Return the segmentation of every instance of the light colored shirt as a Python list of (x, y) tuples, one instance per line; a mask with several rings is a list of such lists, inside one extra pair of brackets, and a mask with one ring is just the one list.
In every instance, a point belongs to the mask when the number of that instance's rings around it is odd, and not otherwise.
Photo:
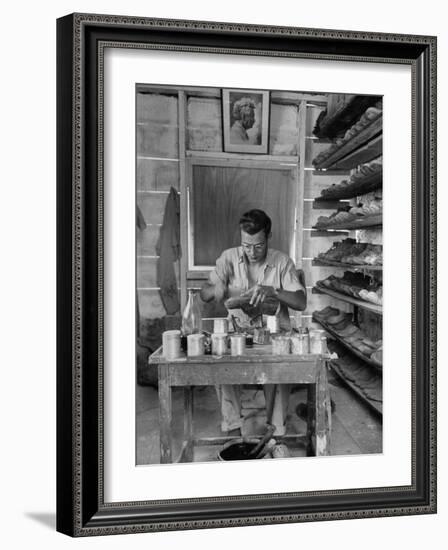
[[(236, 247), (225, 250), (217, 260), (215, 268), (210, 272), (209, 279), (211, 284), (221, 283), (228, 289), (227, 297), (237, 297), (250, 288), (247, 262), (242, 247)], [(256, 284), (264, 285), (291, 291), (305, 290), (299, 279), (294, 263), (288, 255), (274, 249), (268, 248), (265, 260), (260, 270)], [(278, 311), (281, 329), (288, 330), (291, 326), (287, 305), (281, 304)], [(233, 309), (228, 312), (234, 315), (242, 326), (250, 324), (250, 317), (240, 309)]]
[(245, 143), (249, 142), (249, 137), (244, 127), (242, 126), (241, 121), (237, 120), (232, 126), (230, 130), (230, 143), (233, 144)]

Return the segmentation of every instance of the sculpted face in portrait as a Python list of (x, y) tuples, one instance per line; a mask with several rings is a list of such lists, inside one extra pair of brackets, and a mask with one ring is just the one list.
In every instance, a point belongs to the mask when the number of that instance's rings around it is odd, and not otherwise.
[(251, 143), (251, 138), (247, 131), (253, 127), (255, 123), (255, 102), (249, 97), (243, 97), (233, 103), (232, 110), (232, 114), (234, 121), (230, 131), (230, 141), (232, 144), (239, 143)]

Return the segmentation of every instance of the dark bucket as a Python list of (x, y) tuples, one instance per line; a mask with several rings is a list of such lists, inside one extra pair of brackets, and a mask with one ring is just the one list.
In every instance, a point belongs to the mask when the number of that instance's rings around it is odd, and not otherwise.
[(248, 456), (251, 450), (254, 449), (260, 440), (255, 438), (250, 440), (237, 439), (233, 441), (226, 443), (218, 454), (218, 459), (222, 461), (243, 460), (248, 460), (255, 459), (255, 457), (250, 457)]

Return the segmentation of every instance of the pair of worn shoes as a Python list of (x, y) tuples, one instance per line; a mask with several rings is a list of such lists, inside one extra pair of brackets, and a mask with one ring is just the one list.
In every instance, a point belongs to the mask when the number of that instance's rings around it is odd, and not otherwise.
[(316, 286), (319, 287), (329, 288), (355, 298), (363, 299), (379, 305), (382, 303), (382, 292), (380, 283), (370, 277), (357, 272), (346, 271), (342, 277), (338, 277), (331, 275), (325, 279), (316, 282)]
[(360, 204), (350, 209), (349, 213), (361, 217), (365, 216), (381, 214), (383, 208), (382, 199), (375, 199), (371, 201), (364, 204)]
[(349, 325), (351, 325), (354, 314), (341, 311), (337, 308), (335, 308), (328, 306), (320, 311), (314, 311), (313, 316), (316, 321), (324, 323), (331, 327), (333, 330), (338, 331), (344, 329)]
[(359, 292), (359, 297), (364, 300), (374, 304), (377, 305), (382, 305), (383, 301), (382, 296), (382, 286), (375, 291), (369, 291), (364, 289)]
[(382, 157), (378, 157), (378, 158), (362, 165), (360, 167), (356, 173), (352, 174), (348, 180), (343, 180), (337, 184), (333, 184), (329, 187), (321, 191), (321, 198), (326, 199), (330, 199), (343, 198), (348, 196), (353, 196), (360, 195), (360, 192), (356, 193), (360, 185), (366, 178), (370, 178), (376, 174), (380, 174), (382, 170)]
[(367, 357), (371, 357), (378, 365), (382, 365), (382, 340), (374, 341), (365, 334), (360, 328), (353, 324), (352, 314), (339, 311), (338, 309), (328, 306), (322, 310), (313, 312), (313, 317), (316, 321), (321, 323), (324, 328), (331, 329), (348, 344)]
[(372, 353), (371, 358), (374, 361), (378, 364), (382, 366), (382, 346), (380, 346), (376, 351)]
[(318, 254), (318, 259), (333, 261), (339, 261), (342, 257), (351, 253), (352, 248), (356, 243), (355, 239), (349, 238), (340, 241), (336, 241), (328, 251)]
[(359, 243), (363, 244), (363, 248), (359, 252), (355, 253), (351, 251), (350, 254), (341, 258), (341, 262), (356, 265), (382, 265), (382, 245), (367, 244)]
[(332, 318), (340, 313), (339, 309), (329, 306), (326, 307), (320, 311), (315, 311), (313, 314), (317, 321), (322, 321), (327, 322), (328, 318)]

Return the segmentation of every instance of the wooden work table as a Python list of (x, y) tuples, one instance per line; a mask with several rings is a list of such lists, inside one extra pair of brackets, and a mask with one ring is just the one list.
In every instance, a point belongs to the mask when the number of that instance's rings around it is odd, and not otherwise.
[(221, 437), (195, 440), (193, 430), (193, 396), (192, 387), (225, 384), (308, 384), (308, 407), (307, 432), (305, 436), (287, 436), (285, 438), (306, 439), (308, 454), (319, 455), (329, 455), (329, 438), (331, 426), (331, 408), (327, 378), (325, 357), (320, 355), (272, 355), (271, 345), (255, 345), (247, 350), (243, 356), (222, 356), (206, 355), (195, 357), (183, 357), (178, 359), (167, 361), (162, 354), (162, 347), (155, 351), (149, 358), (149, 368), (158, 367), (159, 393), (160, 449), (161, 463), (172, 463), (171, 431), (172, 411), (172, 387), (184, 387), (184, 440), (181, 454), (177, 462), (192, 462), (194, 445), (220, 444), (230, 439)]

